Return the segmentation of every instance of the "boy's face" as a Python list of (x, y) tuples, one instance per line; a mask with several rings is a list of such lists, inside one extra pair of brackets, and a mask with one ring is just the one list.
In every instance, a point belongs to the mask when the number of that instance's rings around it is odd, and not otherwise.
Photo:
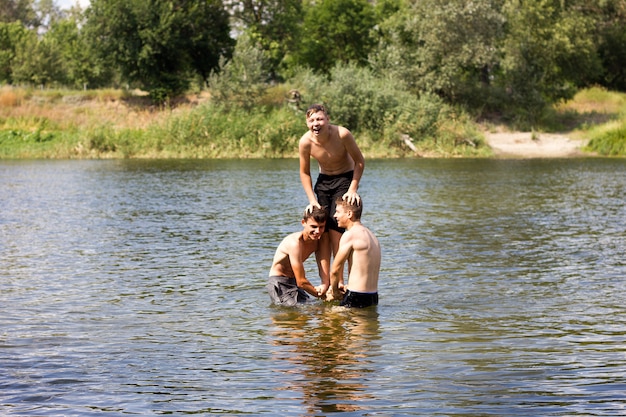
[(336, 220), (339, 227), (341, 227), (345, 228), (347, 224), (347, 222), (349, 218), (349, 212), (343, 205), (337, 204), (335, 212), (333, 216)]
[(307, 239), (312, 240), (319, 240), (324, 232), (325, 226), (325, 222), (318, 222), (312, 218), (308, 218), (306, 221), (302, 219), (302, 224), (304, 229), (303, 234)]
[(323, 129), (328, 123), (328, 118), (326, 114), (322, 111), (318, 111), (311, 114), (307, 118), (307, 125), (309, 129), (313, 134), (317, 136)]

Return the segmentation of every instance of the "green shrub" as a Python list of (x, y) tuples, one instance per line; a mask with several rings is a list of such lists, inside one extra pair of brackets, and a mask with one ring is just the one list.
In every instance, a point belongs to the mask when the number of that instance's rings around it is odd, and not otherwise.
[(91, 152), (103, 153), (114, 152), (116, 151), (118, 147), (116, 143), (116, 135), (114, 131), (110, 129), (106, 129), (102, 128), (91, 132), (87, 132), (85, 139), (86, 144), (86, 148)]
[[(381, 148), (378, 144), (399, 149), (401, 153), (406, 151), (407, 146), (402, 139), (406, 134), (416, 142), (429, 141), (440, 144), (445, 142), (443, 135), (450, 138), (446, 153), (463, 144), (481, 145), (480, 135), (476, 133), (467, 133), (473, 122), (467, 117), (456, 116), (464, 113), (455, 110), (436, 95), (424, 94), (419, 97), (409, 92), (402, 82), (376, 76), (371, 70), (353, 65), (339, 64), (330, 72), (330, 80), (306, 70), (300, 71), (288, 82), (293, 89), (298, 89), (308, 104), (319, 102), (326, 105), (332, 122), (346, 127), (352, 131), (358, 141), (367, 137), (367, 142), (360, 144), (366, 150), (376, 148), (378, 154)], [(441, 152), (438, 145), (428, 151)]]
[(622, 125), (617, 128), (609, 130), (594, 137), (588, 143), (587, 148), (591, 151), (596, 152), (601, 155), (610, 156), (626, 156), (626, 123), (622, 123)]
[(196, 148), (193, 157), (280, 157), (297, 155), (297, 141), (306, 128), (302, 115), (285, 106), (268, 108), (259, 107), (248, 110), (237, 107), (227, 107), (209, 104), (197, 108), (187, 114), (171, 118), (164, 126), (151, 128), (149, 136), (159, 138), (157, 147), (165, 151), (177, 148), (185, 149)]
[(220, 73), (211, 75), (209, 79), (209, 87), (212, 93), (212, 100), (220, 105), (232, 107), (242, 107), (247, 110), (253, 108), (268, 87), (267, 82), (269, 75), (267, 71), (267, 57), (265, 52), (253, 43), (249, 36), (243, 34), (238, 40), (233, 57), (230, 61), (220, 58)]

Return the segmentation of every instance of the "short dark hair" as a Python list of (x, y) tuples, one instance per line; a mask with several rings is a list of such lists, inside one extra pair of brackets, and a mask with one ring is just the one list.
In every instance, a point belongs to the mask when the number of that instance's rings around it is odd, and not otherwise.
[(362, 200), (356, 203), (350, 203), (346, 200), (341, 197), (338, 197), (335, 202), (337, 206), (343, 206), (347, 210), (353, 211), (354, 220), (360, 220), (362, 213), (363, 204)]
[(322, 111), (328, 117), (328, 113), (324, 105), (320, 104), (313, 104), (307, 109), (306, 114), (307, 118), (311, 116), (311, 115), (320, 111)]
[(325, 207), (320, 208), (314, 205), (311, 211), (305, 209), (302, 220), (306, 221), (311, 218), (318, 222), (326, 222), (328, 217), (328, 215), (327, 211)]

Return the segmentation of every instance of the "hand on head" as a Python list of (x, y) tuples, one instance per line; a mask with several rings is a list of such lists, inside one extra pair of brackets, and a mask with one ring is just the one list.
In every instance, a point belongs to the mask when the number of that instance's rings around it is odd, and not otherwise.
[(360, 204), (361, 200), (360, 196), (355, 192), (346, 192), (342, 197), (343, 200), (347, 201), (347, 203), (357, 205), (357, 206)]
[(305, 213), (309, 214), (312, 213), (313, 209), (313, 207), (321, 208), (320, 204), (316, 202), (311, 204), (310, 204), (306, 206), (305, 211)]

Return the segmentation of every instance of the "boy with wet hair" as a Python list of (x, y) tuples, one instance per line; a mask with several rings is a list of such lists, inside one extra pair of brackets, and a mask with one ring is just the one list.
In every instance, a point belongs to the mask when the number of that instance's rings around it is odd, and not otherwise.
[[(381, 261), (381, 250), (379, 242), (375, 235), (361, 223), (362, 202), (354, 203), (338, 198), (336, 202), (336, 209), (334, 216), (339, 226), (346, 228), (346, 232), (342, 235), (339, 245), (339, 249), (331, 266), (331, 288), (328, 299), (341, 299), (340, 306), (364, 308), (378, 304), (378, 284)], [(351, 260), (347, 287), (344, 283), (342, 272), (347, 259)]]
[[(307, 293), (317, 298), (321, 298), (325, 296), (330, 284), (329, 274), (330, 264), (330, 245), (328, 233), (324, 233), (327, 220), (327, 213), (324, 207), (315, 207), (311, 210), (305, 210), (301, 222), (303, 231), (292, 233), (283, 239), (276, 250), (269, 274), (267, 289), (273, 303), (280, 305), (291, 306), (308, 301), (309, 297)], [(305, 275), (304, 262), (314, 252), (321, 280), (321, 286), (314, 287)]]

